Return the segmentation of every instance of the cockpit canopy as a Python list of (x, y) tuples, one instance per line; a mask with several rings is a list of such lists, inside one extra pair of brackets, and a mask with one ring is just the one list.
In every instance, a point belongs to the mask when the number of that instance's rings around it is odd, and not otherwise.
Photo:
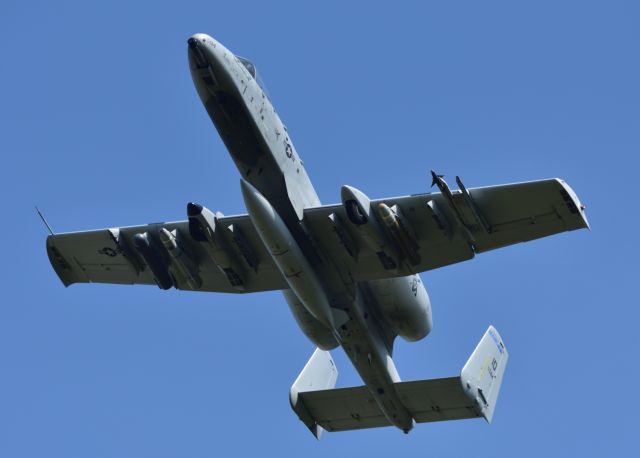
[(236, 58), (247, 70), (256, 81), (262, 90), (268, 98), (270, 98), (268, 91), (264, 83), (257, 72), (255, 65), (249, 60), (240, 56), (236, 56)]
[(256, 69), (253, 63), (247, 59), (239, 56), (236, 56), (239, 62), (243, 64), (244, 66), (252, 76), (255, 80), (256, 76)]

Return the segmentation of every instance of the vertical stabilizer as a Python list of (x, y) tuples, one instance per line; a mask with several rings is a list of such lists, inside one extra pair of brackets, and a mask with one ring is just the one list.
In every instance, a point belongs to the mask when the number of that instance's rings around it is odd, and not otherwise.
[(290, 389), (290, 402), (293, 409), (303, 423), (307, 426), (317, 439), (320, 439), (323, 428), (318, 425), (299, 396), (299, 393), (314, 391), (333, 389), (336, 384), (338, 372), (334, 362), (329, 352), (317, 348)]
[(467, 396), (475, 401), (478, 414), (482, 415), (490, 424), (491, 422), (508, 358), (508, 352), (498, 332), (492, 325), (487, 330), (462, 370), (461, 375), (462, 386)]

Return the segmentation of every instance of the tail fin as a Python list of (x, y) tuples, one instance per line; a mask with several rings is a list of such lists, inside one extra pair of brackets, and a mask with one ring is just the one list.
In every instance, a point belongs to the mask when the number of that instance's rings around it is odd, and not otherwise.
[(498, 332), (494, 327), (490, 326), (463, 368), (461, 374), (461, 382), (467, 396), (476, 402), (476, 407), (481, 415), (490, 423), (493, 415), (500, 388), (508, 358), (508, 353)]
[[(491, 422), (508, 357), (507, 351), (496, 329), (490, 326), (463, 368), (460, 376), (437, 379), (402, 382), (393, 384), (398, 396), (417, 423), (482, 417)], [(318, 439), (323, 429), (330, 431), (339, 431), (386, 426), (392, 425), (380, 409), (366, 386), (335, 389), (337, 371), (329, 353), (317, 349), (292, 387), (290, 394), (291, 405), (298, 416)]]
[(305, 392), (330, 390), (334, 389), (337, 380), (338, 372), (334, 362), (329, 352), (317, 348), (290, 389), (290, 402), (293, 409), (303, 423), (307, 426), (317, 439), (320, 439), (323, 429), (316, 421), (312, 414), (305, 405), (301, 398)]

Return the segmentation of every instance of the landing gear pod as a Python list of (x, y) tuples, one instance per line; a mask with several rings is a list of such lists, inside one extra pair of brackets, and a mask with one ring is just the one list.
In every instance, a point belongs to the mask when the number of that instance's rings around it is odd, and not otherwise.
[(364, 193), (357, 189), (346, 185), (341, 188), (341, 200), (349, 221), (354, 225), (366, 243), (377, 255), (384, 269), (389, 270), (394, 270), (398, 268), (399, 256), (387, 236), (384, 228), (378, 221), (374, 212), (371, 207), (371, 201)]
[(349, 199), (345, 201), (344, 200), (343, 204), (349, 220), (354, 224), (358, 226), (365, 225), (368, 221), (368, 216), (358, 202), (354, 199)]

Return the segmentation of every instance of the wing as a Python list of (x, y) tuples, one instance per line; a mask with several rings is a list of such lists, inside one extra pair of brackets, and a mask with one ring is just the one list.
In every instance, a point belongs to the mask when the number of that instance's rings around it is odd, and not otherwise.
[(589, 227), (583, 209), (572, 189), (561, 179), (546, 180), (477, 188), (466, 190), (460, 181), (461, 190), (450, 192), (449, 199), (445, 192), (372, 200), (371, 207), (375, 210), (382, 203), (392, 210), (398, 224), (394, 233), (378, 222), (382, 235), (378, 243), (358, 225), (351, 223), (342, 204), (305, 209), (305, 225), (319, 245), (318, 250), (335, 260), (334, 264), (344, 277), (359, 280), (368, 280), (416, 273), (471, 259), (478, 253), (563, 232)]
[(247, 215), (217, 218), (217, 245), (213, 251), (208, 242), (195, 240), (190, 234), (188, 221), (175, 222), (51, 235), (47, 239), (47, 250), (52, 265), (65, 286), (75, 283), (156, 284), (164, 289), (174, 286), (179, 289), (220, 292), (252, 292), (287, 288), (287, 284), (264, 247)]
[[(380, 246), (360, 227), (350, 222), (342, 204), (309, 208), (304, 211), (303, 224), (314, 242), (317, 256), (345, 279), (360, 281), (412, 274), (471, 259), (478, 253), (567, 231), (589, 227), (583, 209), (571, 188), (561, 179), (539, 181), (469, 189), (445, 193), (434, 193), (372, 200), (372, 209), (384, 204), (393, 210), (399, 229), (394, 233), (383, 228)], [(179, 289), (222, 292), (251, 292), (289, 288), (278, 270), (247, 215), (226, 217), (210, 215), (210, 220), (215, 221), (216, 233), (214, 243), (194, 236), (187, 221), (51, 235), (46, 239), (49, 258), (57, 274), (66, 286), (75, 283), (156, 284), (165, 289), (175, 286)]]

